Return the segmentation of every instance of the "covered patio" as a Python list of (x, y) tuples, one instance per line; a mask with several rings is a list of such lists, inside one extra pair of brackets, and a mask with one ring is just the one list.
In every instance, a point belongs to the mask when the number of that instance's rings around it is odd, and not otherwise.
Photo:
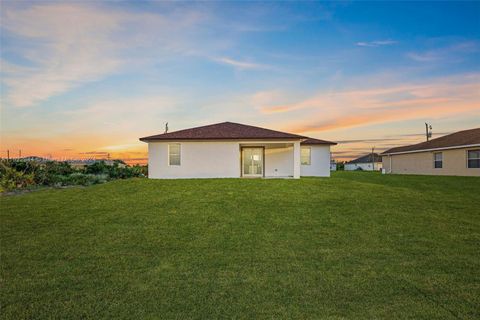
[(240, 171), (241, 177), (250, 178), (262, 177), (267, 178), (300, 178), (300, 142), (296, 141), (263, 141), (261, 142), (244, 142), (240, 143)]

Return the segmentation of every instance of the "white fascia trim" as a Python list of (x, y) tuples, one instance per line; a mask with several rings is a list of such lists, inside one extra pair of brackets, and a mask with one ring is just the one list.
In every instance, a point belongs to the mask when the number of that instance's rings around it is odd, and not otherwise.
[(475, 147), (480, 147), (480, 144), (472, 144), (468, 145), (463, 145), (447, 147), (435, 148), (418, 150), (414, 150), (401, 152), (387, 153), (382, 154), (382, 156), (387, 156), (401, 154), (416, 153), (423, 152), (436, 151), (454, 149), (466, 148)]

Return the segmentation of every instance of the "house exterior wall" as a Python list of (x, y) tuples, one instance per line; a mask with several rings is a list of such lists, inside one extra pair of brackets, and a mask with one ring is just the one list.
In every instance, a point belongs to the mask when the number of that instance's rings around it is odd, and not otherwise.
[[(265, 177), (293, 177), (298, 178), (300, 174), (311, 176), (330, 176), (330, 146), (311, 146), (311, 165), (300, 168), (300, 142), (290, 141), (257, 141), (253, 142), (245, 141), (180, 141), (178, 142), (148, 142), (148, 148), (149, 158), (148, 162), (149, 168), (149, 178), (158, 179), (197, 178), (236, 178), (241, 177), (241, 146), (265, 146)], [(168, 147), (169, 143), (179, 143), (181, 151), (181, 166), (169, 166)], [(271, 148), (274, 143), (287, 143), (291, 146), (280, 148)], [(298, 170), (294, 169), (297, 162)], [(295, 158), (295, 149), (298, 154)]]
[(293, 150), (294, 157), (293, 160), (293, 164), (294, 172), (293, 176), (295, 179), (299, 179), (301, 175), (301, 148), (300, 141), (298, 141), (294, 143)]
[(383, 166), (382, 162), (376, 162), (373, 170), (373, 164), (371, 163), (359, 163), (345, 164), (344, 170), (347, 171), (353, 171), (358, 169), (359, 168), (360, 168), (365, 171), (371, 171), (375, 170), (376, 171), (381, 170)]
[[(474, 176), (480, 176), (480, 168), (467, 168), (467, 150), (479, 149), (477, 148), (467, 148), (443, 150), (400, 154), (388, 156), (382, 156), (383, 167), (385, 173), (402, 174), (440, 175)], [(441, 152), (443, 153), (443, 168), (434, 168), (434, 153)]]
[(294, 173), (293, 163), (294, 159), (293, 154), (293, 146), (285, 148), (265, 148), (265, 177), (293, 177)]
[(301, 176), (306, 176), (329, 177), (330, 175), (330, 163), (331, 159), (330, 150), (330, 145), (308, 145), (311, 149), (311, 165), (301, 165), (300, 172), (301, 170)]
[(169, 142), (152, 142), (148, 143), (149, 162), (149, 178), (159, 179), (184, 178), (229, 178), (240, 177), (240, 159), (239, 142), (221, 141), (223, 142), (180, 142), (181, 154), (181, 166), (169, 166), (168, 149)]

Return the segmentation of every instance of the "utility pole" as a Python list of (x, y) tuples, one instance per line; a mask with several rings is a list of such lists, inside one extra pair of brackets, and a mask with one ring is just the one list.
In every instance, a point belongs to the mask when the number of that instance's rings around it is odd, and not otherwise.
[(425, 123), (426, 135), (426, 141), (430, 141), (429, 140), (432, 136), (432, 126), (427, 123)]
[(9, 157), (9, 150), (7, 148), (7, 160), (11, 159)]
[(372, 170), (375, 171), (375, 164), (374, 151), (375, 147), (372, 147), (372, 151), (371, 155), (372, 159)]
[(21, 157), (21, 148), (19, 151), (19, 160)]

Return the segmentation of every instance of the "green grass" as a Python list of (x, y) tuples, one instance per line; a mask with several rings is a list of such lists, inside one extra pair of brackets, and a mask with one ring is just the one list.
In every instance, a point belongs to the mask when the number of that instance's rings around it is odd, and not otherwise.
[(1, 317), (7, 319), (36, 318), (159, 318), (192, 319), (236, 318), (240, 319), (331, 318), (365, 319), (384, 318), (449, 318), (480, 318), (480, 179), (464, 177), (388, 176), (357, 172), (337, 172), (330, 179), (272, 180), (227, 179), (211, 180), (125, 180), (84, 188), (40, 191), (1, 198)]

